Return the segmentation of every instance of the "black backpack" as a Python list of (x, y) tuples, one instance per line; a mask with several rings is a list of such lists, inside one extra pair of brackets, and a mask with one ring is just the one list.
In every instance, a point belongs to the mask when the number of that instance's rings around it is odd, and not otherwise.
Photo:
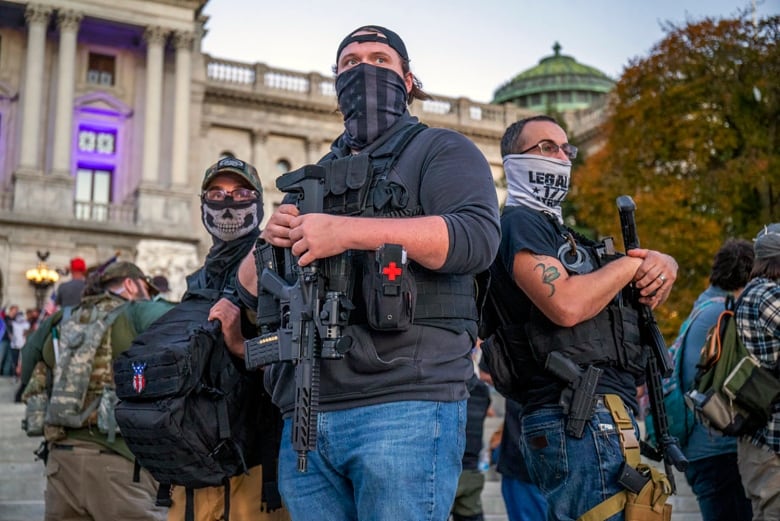
[(208, 322), (208, 313), (215, 299), (194, 297), (183, 301), (157, 320), (144, 332), (135, 338), (129, 349), (116, 358), (114, 366), (117, 397), (116, 418), (122, 436), (141, 467), (146, 468), (159, 483), (158, 504), (170, 504), (170, 484), (187, 487), (187, 518), (192, 514), (192, 489), (214, 486), (225, 486), (225, 520), (229, 517), (229, 479), (246, 471), (256, 464), (263, 463), (263, 509), (273, 510), (281, 506), (275, 479), (281, 424), (280, 413), (263, 389), (261, 373), (247, 372), (240, 361), (232, 357), (226, 347), (217, 322)]

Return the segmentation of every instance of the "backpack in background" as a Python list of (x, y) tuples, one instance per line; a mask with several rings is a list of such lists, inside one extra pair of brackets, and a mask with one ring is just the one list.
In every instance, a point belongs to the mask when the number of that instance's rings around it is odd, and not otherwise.
[[(156, 321), (133, 341), (130, 348), (119, 356), (114, 365), (117, 397), (116, 418), (124, 439), (140, 466), (148, 470), (161, 485), (180, 485), (191, 489), (227, 485), (231, 478), (262, 462), (265, 483), (266, 468), (275, 469), (275, 461), (266, 461), (268, 447), (278, 448), (280, 415), (263, 390), (261, 373), (248, 372), (237, 366), (225, 345), (216, 322), (208, 322), (208, 315), (213, 301), (205, 298), (191, 298), (180, 303)], [(263, 500), (273, 497), (264, 490)]]
[[(686, 445), (695, 423), (695, 417), (693, 411), (689, 409), (686, 403), (682, 379), (682, 365), (684, 357), (684, 346), (690, 326), (706, 307), (716, 302), (724, 302), (724, 297), (715, 297), (701, 303), (691, 314), (681, 326), (677, 337), (669, 348), (670, 355), (674, 361), (673, 373), (670, 377), (662, 379), (663, 397), (664, 405), (667, 416), (669, 434), (677, 439), (681, 447)], [(652, 413), (648, 411), (645, 416), (645, 425), (646, 439), (652, 446), (657, 447), (659, 442), (656, 438), (654, 420)]]
[(30, 436), (44, 436), (50, 441), (57, 441), (65, 436), (64, 428), (80, 428), (98, 424), (100, 432), (108, 435), (108, 442), (113, 443), (116, 434), (115, 430), (104, 430), (106, 425), (100, 414), (113, 415), (113, 408), (100, 408), (106, 393), (110, 393), (113, 386), (111, 348), (107, 336), (113, 323), (123, 311), (126, 300), (104, 294), (86, 298), (74, 312), (66, 317), (59, 311), (44, 321), (39, 335), (51, 335), (55, 358), (55, 367), (49, 369), (42, 360), (37, 363), (22, 395), (26, 408), (21, 428)]
[(772, 406), (780, 397), (780, 381), (769, 371), (761, 366), (758, 360), (747, 351), (738, 334), (735, 316), (735, 307), (733, 299), (729, 298), (726, 303), (726, 308), (721, 314), (716, 325), (711, 328), (703, 350), (694, 387), (686, 395), (686, 402), (704, 424), (730, 436), (751, 435), (766, 425), (772, 411)]

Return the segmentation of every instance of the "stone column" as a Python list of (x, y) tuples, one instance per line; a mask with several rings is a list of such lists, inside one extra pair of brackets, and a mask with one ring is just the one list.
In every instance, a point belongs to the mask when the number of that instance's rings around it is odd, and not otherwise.
[(319, 159), (324, 155), (321, 150), (322, 148), (322, 140), (310, 137), (308, 137), (305, 142), (306, 154), (307, 158), (307, 162), (311, 164), (316, 164)]
[(162, 100), (162, 94), (164, 47), (167, 31), (159, 27), (148, 27), (144, 34), (147, 45), (146, 79), (145, 100), (142, 175), (142, 182), (153, 184), (159, 182), (160, 143), (161, 129), (160, 121)]
[(50, 7), (33, 4), (29, 4), (24, 14), (28, 24), (27, 54), (25, 64), (24, 101), (22, 109), (22, 130), (20, 152), (20, 168), (36, 172), (40, 171), (39, 143), (41, 143), (40, 119), (43, 102), (43, 76), (44, 68), (46, 27), (52, 11)]
[(187, 185), (188, 180), (188, 156), (190, 136), (189, 120), (190, 106), (190, 94), (192, 71), (192, 46), (194, 38), (194, 34), (190, 32), (177, 32), (173, 36), (176, 50), (175, 71), (174, 116), (173, 127), (172, 162), (172, 185), (177, 186)]
[(69, 175), (71, 167), (71, 161), (73, 109), (75, 74), (76, 38), (80, 21), (83, 14), (67, 10), (59, 12), (58, 19), (58, 24), (60, 32), (59, 56), (57, 74), (57, 89), (52, 169), (52, 173), (59, 175)]

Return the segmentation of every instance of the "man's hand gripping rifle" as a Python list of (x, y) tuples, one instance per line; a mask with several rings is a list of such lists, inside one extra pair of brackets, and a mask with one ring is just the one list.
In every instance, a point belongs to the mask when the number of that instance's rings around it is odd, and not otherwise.
[[(292, 433), (293, 448), (298, 452), (298, 471), (307, 471), (307, 452), (316, 448), (317, 417), (319, 406), (320, 358), (339, 359), (350, 348), (351, 338), (341, 336), (352, 306), (347, 296), (338, 291), (325, 290), (325, 281), (319, 270), (319, 262), (314, 262), (304, 267), (292, 266), (297, 272), (296, 282), (291, 285), (278, 273), (268, 268), (263, 269), (259, 277), (261, 289), (275, 296), (280, 304), (281, 322), (277, 331), (263, 334), (245, 342), (245, 363), (249, 370), (276, 362), (292, 362), (295, 367), (295, 403)], [(309, 165), (281, 176), (276, 183), (280, 191), (297, 194), (300, 214), (322, 213), (324, 192), (325, 170), (320, 166)]]
[[(643, 441), (640, 444), (642, 454), (656, 461), (664, 461), (665, 471), (674, 492), (675, 484), (671, 466), (682, 472), (686, 470), (689, 463), (681, 451), (676, 438), (670, 435), (666, 411), (663, 400), (662, 377), (669, 377), (673, 371), (673, 365), (664, 340), (650, 307), (639, 302), (639, 292), (632, 284), (628, 289), (630, 303), (639, 312), (640, 328), (643, 345), (651, 349), (646, 371), (647, 388), (649, 395), (655, 430), (659, 435), (658, 447), (653, 447)], [(626, 252), (640, 247), (635, 220), (636, 205), (629, 195), (621, 195), (616, 200), (619, 212), (623, 239)]]

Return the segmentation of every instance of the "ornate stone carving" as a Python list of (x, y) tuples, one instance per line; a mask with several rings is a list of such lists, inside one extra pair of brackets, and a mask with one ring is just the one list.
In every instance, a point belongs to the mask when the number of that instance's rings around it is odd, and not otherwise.
[(175, 31), (173, 37), (173, 41), (175, 49), (180, 50), (178, 49), (192, 50), (192, 46), (194, 39), (194, 33), (189, 31)]
[(67, 10), (63, 11), (60, 11), (57, 18), (57, 21), (60, 31), (77, 31), (81, 20), (83, 19), (83, 14), (72, 10)]
[(28, 24), (47, 24), (52, 12), (51, 7), (38, 4), (29, 4), (25, 11), (25, 18)]
[(148, 44), (153, 45), (160, 45), (164, 44), (166, 39), (169, 32), (168, 30), (158, 26), (148, 26), (144, 32), (144, 39)]

